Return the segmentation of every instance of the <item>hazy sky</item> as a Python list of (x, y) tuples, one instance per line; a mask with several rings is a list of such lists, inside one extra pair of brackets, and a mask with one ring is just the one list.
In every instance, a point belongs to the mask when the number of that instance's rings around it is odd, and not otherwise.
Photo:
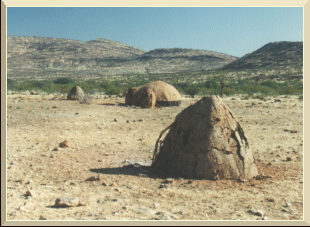
[(31, 7), (7, 7), (7, 34), (17, 36), (32, 36), (62, 38), (85, 41), (103, 38), (121, 42), (147, 51), (159, 48), (185, 48), (200, 49), (219, 52), (239, 57), (256, 50), (269, 42), (280, 41), (303, 41), (303, 7), (184, 7), (183, 7), (127, 7)]

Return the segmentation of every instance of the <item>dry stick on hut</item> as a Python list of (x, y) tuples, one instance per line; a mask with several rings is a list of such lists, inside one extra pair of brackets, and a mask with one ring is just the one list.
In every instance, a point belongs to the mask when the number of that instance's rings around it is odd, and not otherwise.
[(154, 163), (157, 154), (158, 152), (158, 143), (159, 143), (161, 138), (165, 132), (169, 129), (171, 129), (169, 128), (173, 125), (172, 124), (170, 125), (160, 133), (160, 135), (157, 141), (156, 142), (154, 151), (152, 160)]

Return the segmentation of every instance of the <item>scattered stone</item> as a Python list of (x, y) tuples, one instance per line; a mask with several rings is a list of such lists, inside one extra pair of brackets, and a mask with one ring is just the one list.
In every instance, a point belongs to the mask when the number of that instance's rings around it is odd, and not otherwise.
[(168, 188), (168, 184), (162, 183), (159, 187), (159, 189), (164, 188)]
[(164, 179), (166, 180), (161, 183), (165, 184), (172, 183), (175, 181), (171, 178), (166, 178), (168, 179)]
[(270, 219), (266, 216), (265, 216), (261, 219), (263, 220), (267, 220)]
[(277, 162), (277, 159), (273, 159), (273, 162)]
[(180, 215), (184, 215), (184, 211), (180, 211), (178, 212)]
[(166, 212), (160, 211), (161, 212), (157, 212), (156, 215), (160, 216), (158, 217), (156, 217), (155, 220), (173, 220), (172, 215), (171, 215)]
[(286, 161), (292, 161), (292, 158), (291, 157), (287, 157)]
[(139, 173), (138, 176), (141, 177), (147, 177), (147, 175), (142, 173)]
[(101, 184), (104, 186), (108, 186), (108, 184), (104, 182)]
[(248, 181), (245, 179), (238, 179), (238, 181), (244, 183)]
[(288, 212), (288, 210), (284, 209), (280, 210), (283, 212)]
[(135, 118), (133, 121), (134, 122), (136, 122)]
[(41, 215), (39, 218), (39, 220), (48, 220), (45, 218)]
[(20, 210), (24, 210), (26, 208), (23, 206), (19, 206), (18, 209)]
[(37, 196), (35, 192), (29, 189), (26, 193), (26, 196), (30, 196), (34, 198), (35, 197)]
[(286, 203), (285, 206), (286, 207), (290, 207), (293, 206), (289, 203)]
[(76, 197), (72, 198), (64, 197), (60, 197), (62, 198), (57, 198), (55, 201), (55, 205), (53, 206), (58, 207), (69, 207), (82, 206), (86, 206), (86, 204), (82, 203), (80, 203), (79, 199)]
[(66, 141), (61, 142), (59, 145), (59, 147), (66, 148), (71, 146), (69, 144), (68, 141), (64, 140)]
[(275, 99), (274, 102), (281, 102), (281, 100), (279, 99)]
[(113, 216), (118, 215), (118, 211), (114, 211), (113, 213), (112, 211), (112, 215), (115, 215)]
[(100, 181), (100, 177), (98, 176), (93, 176), (88, 178), (84, 181)]
[(129, 208), (127, 206), (123, 206), (122, 208), (123, 210), (127, 210)]
[(248, 212), (251, 213), (255, 215), (263, 217), (264, 216), (264, 212), (262, 210), (258, 210), (252, 209)]
[(158, 208), (160, 205), (159, 203), (155, 203), (154, 205), (154, 209)]
[(285, 132), (296, 133), (299, 131), (293, 130), (284, 129)]
[(267, 128), (263, 128), (263, 130), (270, 130)]
[(118, 122), (118, 120), (116, 119), (114, 119), (114, 122)]
[(277, 157), (281, 157), (283, 155), (279, 154), (278, 153)]
[(52, 106), (52, 108), (57, 108), (57, 106)]
[(144, 122), (144, 119), (140, 119), (137, 121), (141, 122)]
[(116, 185), (113, 181), (113, 183), (108, 186), (112, 187), (116, 187)]
[(126, 123), (130, 123), (129, 119), (128, 121), (127, 119)]
[(114, 191), (121, 192), (121, 189), (119, 188), (115, 188)]
[(60, 148), (56, 147), (52, 150), (54, 151), (58, 151), (59, 149)]
[(272, 198), (268, 199), (268, 202), (274, 202), (276, 201)]

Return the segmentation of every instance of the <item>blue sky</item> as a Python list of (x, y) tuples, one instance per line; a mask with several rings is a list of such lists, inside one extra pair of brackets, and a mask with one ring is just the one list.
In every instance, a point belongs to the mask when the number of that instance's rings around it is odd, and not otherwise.
[(178, 7), (64, 7), (7, 7), (7, 34), (17, 36), (32, 36), (62, 38), (85, 41), (103, 38), (121, 42), (147, 51), (159, 48), (185, 48), (200, 49), (219, 52), (239, 57), (256, 50), (269, 42), (280, 41), (303, 41), (303, 7)]

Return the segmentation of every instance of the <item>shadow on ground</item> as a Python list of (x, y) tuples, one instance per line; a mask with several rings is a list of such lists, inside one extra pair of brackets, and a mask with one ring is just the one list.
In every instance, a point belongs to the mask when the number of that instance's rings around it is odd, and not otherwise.
[(90, 169), (91, 172), (95, 173), (111, 175), (124, 175), (139, 176), (139, 174), (145, 174), (147, 177), (152, 178), (163, 178), (157, 175), (155, 177), (155, 175), (151, 173), (151, 167), (149, 166), (136, 166), (130, 165), (128, 166), (119, 167), (111, 168), (106, 168), (94, 169)]

